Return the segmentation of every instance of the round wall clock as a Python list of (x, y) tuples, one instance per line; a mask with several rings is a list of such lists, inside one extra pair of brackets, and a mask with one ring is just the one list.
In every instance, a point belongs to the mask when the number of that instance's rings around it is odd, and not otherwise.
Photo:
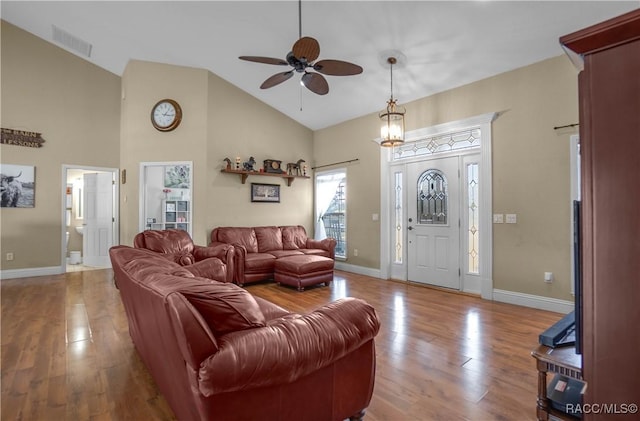
[(153, 107), (151, 111), (151, 121), (153, 126), (160, 131), (171, 131), (178, 127), (182, 118), (182, 111), (180, 105), (175, 100), (169, 99), (164, 99), (157, 102)]

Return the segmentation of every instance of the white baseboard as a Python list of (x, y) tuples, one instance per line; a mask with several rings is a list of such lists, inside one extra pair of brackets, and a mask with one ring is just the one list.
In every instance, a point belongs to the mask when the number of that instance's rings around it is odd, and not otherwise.
[(493, 289), (493, 300), (496, 301), (523, 306), (566, 314), (574, 310), (575, 307), (574, 302), (570, 301), (515, 292), (505, 290)]
[(381, 277), (381, 273), (379, 269), (370, 268), (354, 265), (339, 261), (335, 261), (335, 269), (354, 273), (369, 276), (376, 278), (382, 279)]
[(56, 266), (52, 267), (47, 267), (33, 268), (5, 270), (0, 271), (0, 280), (12, 279), (17, 278), (33, 277), (50, 275), (54, 275), (63, 273), (63, 270), (61, 266)]

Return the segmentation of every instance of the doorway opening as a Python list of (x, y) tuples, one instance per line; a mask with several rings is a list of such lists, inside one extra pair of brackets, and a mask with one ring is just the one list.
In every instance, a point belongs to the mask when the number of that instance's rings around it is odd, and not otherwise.
[(63, 165), (62, 174), (62, 232), (61, 241), (62, 247), (61, 262), (62, 272), (69, 272), (109, 268), (111, 267), (108, 252), (109, 248), (119, 243), (119, 223), (118, 180), (119, 170), (114, 168)]

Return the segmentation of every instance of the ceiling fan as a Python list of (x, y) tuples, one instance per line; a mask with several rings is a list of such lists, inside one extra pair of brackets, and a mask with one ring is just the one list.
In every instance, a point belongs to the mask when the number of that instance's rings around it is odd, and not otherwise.
[[(254, 62), (277, 65), (292, 66), (291, 70), (274, 74), (263, 82), (259, 88), (267, 89), (275, 86), (291, 78), (295, 72), (302, 73), (301, 83), (311, 91), (319, 95), (326, 95), (329, 91), (328, 81), (321, 75), (342, 76), (354, 75), (362, 73), (363, 68), (355, 64), (339, 60), (322, 60), (315, 62), (320, 54), (320, 47), (318, 41), (311, 37), (302, 37), (301, 0), (299, 0), (299, 38), (294, 44), (291, 51), (286, 56), (286, 60), (275, 58), (256, 56), (240, 56), (239, 59)], [(313, 69), (315, 72), (308, 71)]]

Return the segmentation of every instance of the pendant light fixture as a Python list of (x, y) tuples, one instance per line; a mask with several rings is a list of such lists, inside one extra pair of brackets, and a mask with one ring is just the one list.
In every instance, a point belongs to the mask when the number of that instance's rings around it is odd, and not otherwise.
[(392, 147), (404, 143), (404, 136), (405, 126), (404, 122), (405, 108), (397, 105), (397, 101), (393, 96), (393, 65), (397, 63), (396, 57), (391, 56), (386, 59), (390, 66), (391, 94), (390, 99), (388, 100), (386, 109), (379, 114), (381, 121), (381, 141), (380, 145), (384, 147)]

